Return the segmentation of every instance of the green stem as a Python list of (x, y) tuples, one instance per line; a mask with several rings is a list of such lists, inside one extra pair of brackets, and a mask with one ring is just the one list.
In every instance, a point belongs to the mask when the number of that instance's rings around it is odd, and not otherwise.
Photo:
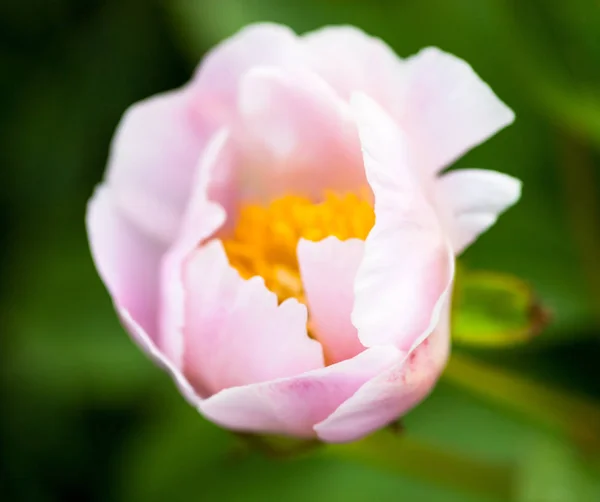
[(445, 379), (494, 404), (504, 407), (567, 436), (584, 449), (596, 452), (600, 450), (600, 405), (579, 396), (542, 385), (505, 369), (495, 368), (455, 352), (452, 356), (444, 374)]
[(328, 444), (313, 440), (300, 440), (291, 438), (264, 436), (249, 434), (235, 434), (246, 447), (235, 454), (247, 455), (252, 450), (279, 461), (293, 460), (301, 456), (311, 455), (359, 463), (448, 489), (452, 489), (462, 493), (482, 496), (491, 501), (503, 501), (509, 499), (512, 492), (515, 476), (512, 465), (502, 462), (492, 462), (478, 458), (471, 458), (424, 443), (406, 434), (397, 432), (396, 428), (388, 428), (356, 442), (344, 444)]
[(579, 249), (580, 257), (594, 302), (596, 312), (600, 312), (600, 269), (597, 264), (600, 253), (600, 202), (596, 196), (597, 179), (594, 166), (589, 149), (583, 143), (572, 136), (569, 131), (564, 131), (558, 143), (561, 147), (562, 158), (561, 169), (564, 191), (570, 222), (570, 226)]
[(382, 431), (358, 442), (338, 445), (326, 445), (320, 451), (323, 456), (352, 460), (443, 487), (478, 496), (485, 496), (487, 500), (509, 500), (513, 487), (513, 471), (511, 466), (505, 463), (494, 463), (481, 459), (470, 458), (423, 443), (407, 435), (396, 435), (388, 431)]

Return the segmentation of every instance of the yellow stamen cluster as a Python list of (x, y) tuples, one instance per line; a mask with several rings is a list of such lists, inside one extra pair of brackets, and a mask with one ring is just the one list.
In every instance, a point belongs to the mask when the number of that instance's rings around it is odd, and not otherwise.
[(276, 199), (266, 206), (251, 204), (242, 207), (235, 229), (231, 235), (222, 240), (230, 263), (245, 279), (259, 275), (264, 278), (266, 286), (278, 296), (280, 302), (292, 297), (304, 302), (304, 297), (296, 253), (298, 242), (302, 238), (316, 242), (330, 236), (335, 236), (342, 240), (353, 238), (365, 239), (374, 224), (374, 211), (368, 199), (354, 193), (343, 194), (327, 193), (323, 201), (316, 204), (308, 198), (290, 195)]

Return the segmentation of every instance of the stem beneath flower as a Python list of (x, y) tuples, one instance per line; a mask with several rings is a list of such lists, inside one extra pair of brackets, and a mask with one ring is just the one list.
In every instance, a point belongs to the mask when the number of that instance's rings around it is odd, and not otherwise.
[(502, 368), (494, 367), (454, 352), (443, 376), (447, 380), (494, 404), (507, 408), (538, 423), (564, 434), (585, 450), (600, 451), (600, 405), (578, 396), (542, 385)]
[(597, 264), (600, 253), (600, 203), (596, 197), (597, 178), (595, 174), (595, 168), (589, 147), (584, 144), (582, 139), (574, 138), (569, 131), (564, 131), (559, 139), (563, 161), (560, 163), (564, 190), (571, 230), (578, 245), (581, 263), (584, 268), (590, 292), (594, 302), (594, 312), (600, 312), (600, 269)]
[(513, 468), (506, 463), (497, 463), (482, 459), (471, 458), (437, 448), (419, 441), (409, 435), (398, 436), (388, 431), (382, 431), (357, 442), (324, 446), (320, 451), (324, 456), (348, 459), (447, 488), (455, 489), (461, 492), (487, 497), (486, 500), (509, 500), (513, 487)]
[(250, 450), (254, 450), (270, 458), (282, 460), (291, 459), (308, 454), (321, 447), (322, 443), (317, 439), (307, 440), (276, 436), (265, 436), (257, 434), (234, 432), (234, 435), (241, 440), (242, 444)]

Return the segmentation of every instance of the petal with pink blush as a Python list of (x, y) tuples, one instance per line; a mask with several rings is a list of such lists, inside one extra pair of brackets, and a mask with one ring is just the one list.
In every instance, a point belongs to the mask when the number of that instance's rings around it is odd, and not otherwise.
[(435, 171), (447, 166), (467, 151), (491, 136), (514, 120), (514, 114), (477, 75), (465, 61), (435, 48), (428, 48), (407, 59), (401, 59), (382, 41), (350, 26), (327, 27), (305, 35), (300, 39), (307, 49), (309, 65), (342, 95), (347, 100), (354, 91), (361, 91), (375, 99), (397, 121), (417, 147), (420, 155), (419, 166), (423, 163), (428, 170)]
[(174, 239), (190, 193), (190, 187), (198, 160), (208, 137), (212, 131), (195, 111), (190, 90), (186, 88), (156, 96), (133, 105), (123, 117), (113, 140), (109, 161), (107, 180), (113, 191), (116, 203), (132, 222), (149, 235), (168, 244)]
[(484, 141), (514, 120), (514, 114), (479, 77), (466, 62), (452, 55), (435, 48), (427, 48), (406, 60), (408, 74), (404, 98), (404, 108), (401, 115), (396, 118), (417, 146), (421, 159), (429, 170), (436, 171), (447, 166), (470, 149)]
[(290, 376), (323, 367), (322, 345), (308, 337), (306, 329), (307, 314), (305, 306), (290, 298), (279, 306), (275, 294), (267, 290), (262, 279), (257, 276), (245, 281), (229, 264), (221, 242), (214, 240), (196, 250), (184, 264), (183, 279), (185, 294), (184, 353), (184, 372), (198, 389), (205, 389), (213, 393), (225, 388), (256, 383)]
[(169, 243), (174, 239), (187, 203), (199, 156), (210, 136), (221, 126), (228, 126), (236, 113), (238, 81), (246, 71), (259, 64), (279, 65), (286, 67), (300, 66), (303, 57), (295, 34), (286, 27), (265, 23), (248, 27), (210, 51), (198, 68), (195, 78), (184, 88), (147, 99), (132, 106), (125, 114), (113, 140), (109, 162), (108, 180), (114, 190), (117, 203), (133, 222), (150, 235)]
[(364, 241), (357, 239), (342, 241), (335, 237), (329, 237), (321, 241), (314, 242), (301, 239), (298, 245), (297, 254), (310, 317), (311, 334), (322, 344), (326, 360), (330, 364), (349, 359), (364, 351), (365, 347), (359, 342), (357, 330), (351, 323), (351, 315), (354, 304), (354, 282), (357, 270), (364, 254)]
[(328, 442), (349, 442), (360, 438), (394, 421), (420, 402), (429, 394), (442, 371), (448, 358), (450, 341), (449, 324), (449, 305), (445, 304), (440, 316), (435, 319), (436, 328), (421, 344), (391, 367), (364, 384), (358, 391), (347, 400), (330, 416), (314, 426), (319, 438)]
[(117, 308), (127, 310), (131, 318), (155, 341), (158, 337), (157, 314), (159, 298), (158, 280), (160, 259), (165, 250), (163, 244), (147, 236), (122, 213), (116, 203), (113, 190), (105, 185), (98, 187), (88, 206), (86, 221), (91, 250), (96, 266)]
[(237, 160), (236, 151), (228, 129), (221, 129), (210, 140), (199, 161), (187, 208), (184, 215), (176, 241), (163, 258), (161, 270), (161, 280), (162, 302), (160, 310), (161, 336), (160, 343), (161, 347), (173, 361), (181, 362), (183, 349), (184, 299), (182, 269), (185, 258), (202, 242), (224, 226), (227, 220), (227, 212), (234, 212), (236, 205), (236, 191), (233, 187), (234, 167)]
[(313, 426), (327, 418), (345, 401), (349, 398), (365, 383), (400, 361), (404, 355), (395, 348), (387, 346), (368, 349), (351, 359), (327, 367), (291, 377), (252, 385), (225, 389), (202, 403), (200, 409), (207, 418), (225, 427), (240, 431), (278, 433), (306, 437), (315, 437)]
[(232, 140), (230, 131), (226, 128), (222, 128), (211, 137), (199, 160), (191, 188), (191, 194), (182, 221), (176, 244), (185, 247), (187, 252), (204, 240), (208, 238), (222, 227), (228, 218), (233, 219), (237, 208), (237, 197), (235, 167), (239, 160), (236, 147)]
[(268, 199), (281, 193), (293, 192), (317, 198), (322, 196), (324, 189), (344, 191), (357, 189), (365, 184), (358, 137), (348, 104), (340, 98), (326, 82), (310, 71), (289, 70), (273, 67), (258, 67), (249, 71), (241, 81), (239, 103), (242, 120), (241, 138), (249, 158), (246, 162), (244, 180), (251, 198)]
[(349, 100), (352, 93), (360, 90), (371, 96), (388, 109), (397, 110), (401, 103), (399, 99), (406, 77), (404, 63), (385, 42), (369, 35), (357, 28), (350, 26), (331, 26), (307, 33), (300, 38), (306, 48), (310, 66), (330, 84), (344, 99)]
[(356, 93), (352, 100), (362, 145), (367, 178), (374, 194), (376, 223), (365, 241), (365, 253), (355, 281), (355, 304), (351, 319), (358, 330), (360, 341), (366, 346), (393, 344), (402, 350), (409, 350), (427, 336), (436, 325), (432, 323), (449, 294), (454, 272), (454, 258), (450, 244), (436, 213), (427, 197), (418, 172), (412, 168), (410, 155), (404, 136), (390, 117), (368, 96)]
[(494, 171), (475, 169), (462, 169), (449, 172), (441, 176), (437, 183), (440, 214), (445, 217), (452, 238), (455, 253), (460, 253), (478, 237), (495, 223), (499, 215), (519, 200), (521, 192), (521, 182), (513, 177)]
[(152, 361), (167, 372), (171, 376), (181, 393), (191, 405), (197, 407), (201, 398), (178, 368), (156, 345), (143, 329), (131, 316), (127, 310), (123, 309), (118, 309), (118, 313), (121, 321), (131, 335), (134, 341)]
[(304, 67), (304, 56), (295, 33), (287, 27), (271, 23), (255, 23), (244, 28), (209, 51), (199, 66), (194, 77), (193, 85), (199, 98), (199, 104), (203, 113), (207, 112), (222, 124), (227, 126), (235, 118), (237, 105), (238, 91), (240, 80), (245, 73), (255, 67), (265, 65), (288, 68)]

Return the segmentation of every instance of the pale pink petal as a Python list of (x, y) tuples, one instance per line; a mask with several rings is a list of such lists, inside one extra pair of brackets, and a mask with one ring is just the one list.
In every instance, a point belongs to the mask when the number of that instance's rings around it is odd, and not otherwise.
[(454, 270), (454, 259), (450, 245), (435, 210), (427, 198), (417, 172), (412, 167), (404, 136), (392, 120), (373, 100), (362, 94), (357, 94), (352, 98), (362, 144), (367, 177), (374, 194), (376, 222), (365, 243), (365, 254), (357, 274), (355, 285), (355, 303), (352, 320), (358, 331), (361, 342), (366, 346), (393, 344), (403, 350), (408, 350), (425, 337), (435, 326), (432, 322), (449, 292)]
[(438, 327), (417, 348), (394, 365), (363, 385), (354, 395), (347, 400), (330, 416), (314, 426), (319, 438), (328, 442), (346, 442), (358, 439), (386, 425), (400, 417), (421, 401), (429, 394), (443, 369), (448, 357), (450, 340), (449, 327), (449, 305), (446, 303), (441, 316), (434, 320)]
[(193, 93), (187, 88), (156, 96), (133, 105), (123, 117), (113, 140), (108, 166), (107, 181), (113, 191), (115, 202), (131, 221), (148, 234), (168, 244), (174, 239), (189, 196), (190, 187), (199, 157), (209, 135), (212, 131), (194, 108)]
[(332, 236), (318, 242), (300, 240), (297, 251), (299, 265), (309, 312), (312, 334), (322, 344), (326, 360), (330, 364), (349, 359), (366, 349), (359, 341), (357, 331), (351, 321), (351, 315), (354, 304), (354, 282), (357, 270), (364, 254), (364, 241), (357, 239), (342, 241)]
[(344, 99), (349, 100), (352, 93), (356, 91), (362, 91), (374, 98), (389, 111), (391, 106), (395, 111), (402, 103), (401, 99), (403, 86), (406, 79), (404, 63), (384, 41), (368, 35), (359, 29), (351, 26), (330, 26), (302, 35), (301, 41), (307, 49), (309, 64), (317, 73), (327, 80)]
[(124, 116), (114, 138), (109, 161), (108, 182), (114, 190), (116, 202), (134, 223), (146, 232), (168, 243), (174, 239), (188, 200), (199, 156), (210, 136), (220, 127), (229, 125), (236, 113), (239, 79), (250, 68), (262, 64), (295, 67), (302, 64), (303, 55), (295, 34), (286, 27), (265, 23), (249, 26), (211, 50), (200, 64), (193, 80), (182, 89), (162, 94), (133, 105)]
[(467, 63), (452, 55), (435, 48), (427, 48), (410, 58), (402, 60), (382, 41), (366, 34), (357, 28), (344, 26), (340, 27), (327, 27), (304, 35), (301, 40), (307, 48), (309, 65), (328, 81), (347, 100), (354, 91), (363, 91), (374, 99), (398, 122), (418, 148), (420, 156), (419, 165), (434, 171), (442, 168), (513, 121), (514, 113), (497, 98), (488, 85), (481, 80)]
[(407, 60), (408, 70), (408, 81), (405, 88), (404, 109), (400, 116), (395, 117), (409, 136), (410, 141), (416, 144), (423, 163), (428, 170), (435, 171), (447, 166), (470, 149), (482, 142), (509, 124), (514, 120), (514, 114), (504, 103), (500, 101), (487, 84), (483, 82), (466, 62), (452, 55), (435, 48), (427, 48)]
[(238, 195), (236, 188), (236, 167), (239, 162), (238, 153), (228, 128), (222, 128), (213, 135), (201, 155), (191, 187), (191, 194), (184, 212), (179, 233), (175, 244), (184, 247), (189, 250), (218, 231), (228, 218), (233, 218), (238, 209), (237, 203)]
[(244, 173), (244, 187), (250, 198), (267, 200), (282, 193), (292, 192), (320, 199), (325, 189), (343, 191), (354, 190), (366, 184), (357, 131), (347, 102), (343, 101), (326, 82), (312, 72), (299, 70), (292, 71), (274, 67), (258, 67), (249, 71), (242, 79), (239, 99), (242, 127), (240, 138), (244, 145), (247, 156)]
[(96, 266), (117, 308), (127, 310), (129, 314), (154, 341), (158, 336), (157, 315), (159, 296), (158, 283), (160, 259), (165, 250), (164, 245), (143, 233), (122, 213), (117, 205), (111, 188), (104, 185), (98, 187), (88, 206), (86, 221), (91, 250)]
[(225, 427), (240, 431), (278, 433), (304, 437), (315, 437), (313, 426), (326, 418), (365, 383), (402, 359), (402, 353), (393, 347), (375, 347), (366, 350), (354, 358), (320, 369), (288, 378), (251, 385), (226, 389), (204, 401), (200, 409), (207, 418)]
[(499, 215), (519, 200), (521, 192), (521, 182), (513, 177), (494, 171), (475, 169), (463, 169), (449, 172), (441, 176), (437, 184), (440, 214), (446, 219), (452, 239), (455, 253), (460, 253), (478, 237), (495, 223)]
[(181, 393), (191, 405), (197, 407), (201, 398), (184, 376), (178, 368), (156, 345), (139, 324), (138, 325), (127, 310), (120, 308), (118, 313), (122, 323), (126, 328), (134, 341), (150, 359), (171, 376)]
[(294, 32), (286, 26), (269, 23), (257, 23), (247, 26), (209, 51), (197, 69), (193, 85), (196, 90), (203, 113), (207, 112), (221, 123), (228, 123), (235, 119), (240, 78), (248, 71), (257, 66), (265, 65), (288, 68), (304, 67), (304, 55)]
[(184, 339), (184, 372), (197, 388), (204, 388), (212, 393), (228, 387), (250, 384), (278, 378), (287, 377), (324, 366), (321, 344), (308, 337), (306, 329), (307, 314), (305, 306), (290, 298), (279, 306), (275, 294), (267, 290), (261, 277), (244, 280), (229, 264), (220, 240), (213, 240), (196, 250), (189, 258), (184, 266), (185, 310)]
[(224, 128), (218, 131), (211, 139), (202, 154), (196, 170), (196, 176), (191, 188), (191, 193), (176, 241), (163, 258), (161, 273), (161, 282), (162, 300), (160, 312), (161, 334), (160, 346), (170, 358), (180, 364), (182, 360), (184, 312), (184, 298), (182, 270), (184, 260), (194, 249), (223, 226), (227, 218), (227, 212), (235, 212), (238, 194), (234, 188), (235, 167), (238, 160), (237, 153), (228, 130)]

